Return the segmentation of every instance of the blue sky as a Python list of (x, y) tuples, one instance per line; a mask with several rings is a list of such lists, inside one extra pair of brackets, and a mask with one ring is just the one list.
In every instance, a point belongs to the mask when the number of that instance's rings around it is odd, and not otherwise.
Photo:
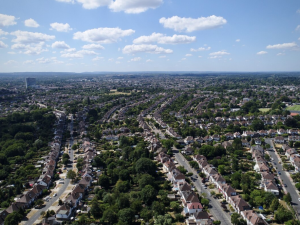
[(280, 0), (255, 0), (249, 1), (227, 0), (126, 0), (10, 0), (0, 2), (0, 72), (47, 72), (51, 71), (64, 72), (120, 71), (300, 71), (300, 4), (299, 0), (284, 1)]

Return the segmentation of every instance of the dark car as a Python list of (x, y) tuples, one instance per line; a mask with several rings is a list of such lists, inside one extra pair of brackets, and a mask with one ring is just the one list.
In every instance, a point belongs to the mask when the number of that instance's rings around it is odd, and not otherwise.
[(284, 183), (284, 187), (287, 187), (286, 183), (285, 185)]

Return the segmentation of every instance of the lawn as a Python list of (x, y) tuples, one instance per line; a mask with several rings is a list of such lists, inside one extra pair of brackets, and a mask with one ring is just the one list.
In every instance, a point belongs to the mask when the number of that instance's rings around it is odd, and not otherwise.
[(271, 108), (260, 108), (259, 111), (264, 112), (268, 112)]
[(300, 105), (293, 105), (295, 106), (291, 106), (287, 107), (287, 110), (294, 111), (300, 111)]
[(121, 92), (117, 92), (119, 91), (113, 89), (111, 90), (110, 91), (109, 95), (131, 95), (131, 93)]

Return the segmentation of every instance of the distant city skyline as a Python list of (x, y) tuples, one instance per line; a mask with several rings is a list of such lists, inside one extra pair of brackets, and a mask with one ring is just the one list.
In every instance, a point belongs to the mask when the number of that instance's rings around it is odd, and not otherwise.
[(282, 1), (276, 0), (252, 1), (227, 0), (203, 1), (145, 0), (50, 0), (46, 1), (34, 0), (12, 0), (0, 2), (0, 72), (53, 72), (134, 71), (300, 71), (300, 4), (299, 0)]

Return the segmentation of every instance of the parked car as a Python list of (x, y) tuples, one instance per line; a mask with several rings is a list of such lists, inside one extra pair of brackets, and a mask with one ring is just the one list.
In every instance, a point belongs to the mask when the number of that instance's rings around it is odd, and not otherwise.
[(281, 173), (282, 172), (278, 171), (278, 174), (281, 175)]
[(57, 196), (57, 193), (56, 193), (52, 196), (55, 197)]
[(284, 187), (287, 187), (287, 184), (284, 184)]

